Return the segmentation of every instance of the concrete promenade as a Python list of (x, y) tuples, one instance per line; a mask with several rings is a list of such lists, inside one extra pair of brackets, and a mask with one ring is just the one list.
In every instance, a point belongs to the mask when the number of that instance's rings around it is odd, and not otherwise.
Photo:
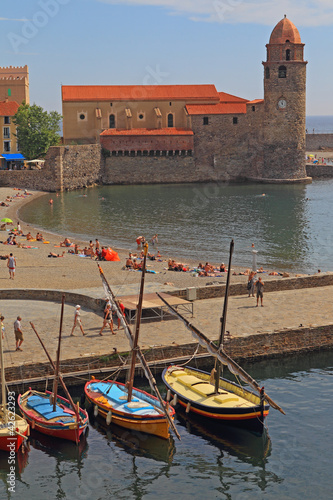
[[(226, 330), (230, 332), (231, 338), (244, 338), (254, 335), (271, 334), (299, 328), (308, 329), (331, 325), (333, 332), (333, 286), (271, 292), (264, 294), (264, 307), (256, 307), (256, 299), (246, 295), (229, 297), (229, 303)], [(51, 355), (55, 360), (61, 308), (59, 303), (38, 301), (14, 300), (1, 300), (1, 308), (6, 317), (15, 318), (19, 313), (22, 317), (22, 324), (24, 335), (23, 352), (16, 352), (13, 325), (4, 321), (6, 330), (4, 345), (6, 367), (11, 368), (25, 364), (47, 362), (46, 357), (29, 323), (31, 320), (44, 341)], [(87, 335), (83, 337), (78, 327), (75, 332), (75, 337), (70, 337), (75, 309), (74, 305), (65, 305), (61, 360), (66, 365), (66, 360), (79, 359), (84, 363), (84, 359), (93, 356), (109, 356), (115, 347), (118, 352), (127, 352), (129, 347), (123, 330), (117, 331), (116, 335), (105, 329), (102, 336), (98, 335), (102, 324), (102, 314), (83, 309), (81, 315), (83, 326)], [(140, 335), (140, 344), (142, 348), (183, 345), (196, 342), (181, 321), (174, 319), (163, 321), (143, 322)], [(221, 298), (194, 301), (194, 318), (186, 317), (211, 339), (218, 339), (223, 302)], [(102, 288), (89, 290), (92, 296), (103, 296)], [(87, 290), (75, 290), (79, 293), (87, 293)]]

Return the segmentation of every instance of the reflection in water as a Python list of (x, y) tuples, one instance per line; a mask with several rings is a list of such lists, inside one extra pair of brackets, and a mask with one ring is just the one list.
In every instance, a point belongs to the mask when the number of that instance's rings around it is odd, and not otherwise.
[(240, 473), (230, 466), (230, 457), (234, 457), (238, 460), (251, 467), (251, 482), (255, 485), (263, 492), (270, 483), (282, 481), (277, 474), (266, 470), (266, 465), (271, 452), (271, 441), (267, 431), (260, 436), (243, 429), (237, 429), (220, 423), (215, 426), (211, 422), (209, 426), (199, 419), (185, 413), (182, 409), (181, 411), (177, 411), (177, 415), (180, 425), (184, 426), (189, 434), (200, 437), (208, 442), (212, 446), (216, 448), (214, 455), (216, 459), (216, 468), (223, 491), (227, 491), (230, 480), (230, 476), (238, 476), (238, 481), (248, 481), (247, 474)]
[(94, 417), (92, 410), (89, 413), (90, 425), (95, 429), (110, 442), (111, 441), (119, 448), (134, 456), (140, 456), (167, 463), (171, 463), (175, 452), (175, 446), (174, 439), (171, 437), (167, 440), (143, 433), (128, 430), (111, 423), (110, 427), (106, 424), (105, 420), (100, 417)]
[(47, 195), (21, 208), (20, 215), (23, 219), (36, 225), (69, 236), (87, 239), (97, 238), (104, 244), (134, 250), (136, 236), (144, 234), (149, 240), (156, 232), (159, 236), (159, 244), (163, 254), (172, 254), (194, 259), (217, 262), (226, 260), (231, 237), (235, 240), (234, 265), (248, 266), (252, 263), (251, 242), (255, 243), (258, 254), (258, 265), (277, 269), (296, 270), (300, 272), (313, 272), (320, 268), (324, 270), (333, 270), (333, 230), (327, 223), (333, 216), (333, 203), (331, 195), (333, 180), (317, 182), (310, 185), (267, 185), (213, 184), (126, 186), (104, 186), (82, 191), (64, 193), (55, 199), (51, 210)]
[(266, 458), (270, 455), (271, 449), (271, 439), (266, 431), (260, 436), (241, 428), (235, 428), (231, 426), (210, 422), (208, 426), (206, 421), (202, 421), (198, 418), (194, 418), (190, 414), (188, 415), (181, 409), (179, 412), (177, 409), (177, 415), (180, 425), (185, 426), (187, 431), (192, 435), (200, 436), (212, 444), (245, 462), (255, 465), (263, 465)]

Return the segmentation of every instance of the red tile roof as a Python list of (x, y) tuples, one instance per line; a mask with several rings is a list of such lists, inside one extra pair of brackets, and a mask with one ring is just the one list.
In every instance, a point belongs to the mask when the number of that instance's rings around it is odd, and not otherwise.
[(301, 44), (301, 38), (298, 30), (294, 24), (288, 19), (285, 16), (274, 28), (270, 37), (269, 44), (284, 44), (288, 39), (292, 43)]
[(229, 102), (234, 102), (232, 103), (239, 102), (244, 102), (242, 103), (248, 102), (248, 100), (226, 93), (222, 92), (218, 92), (220, 98), (220, 102), (228, 103)]
[(214, 105), (187, 105), (186, 109), (189, 115), (198, 115), (229, 114), (246, 114), (246, 100), (243, 104), (242, 102), (236, 103), (231, 102), (229, 103), (221, 103)]
[(183, 135), (193, 135), (193, 131), (189, 129), (177, 128), (167, 128), (155, 129), (138, 128), (134, 129), (106, 129), (99, 135), (104, 136), (167, 136), (174, 135), (172, 136)]
[(91, 101), (141, 101), (164, 100), (178, 100), (199, 101), (218, 102), (219, 96), (214, 85), (152, 85), (148, 86), (140, 85), (113, 85), (109, 86), (95, 85), (90, 86), (62, 86), (62, 99), (64, 102)]
[(0, 104), (0, 116), (14, 116), (16, 113), (19, 107), (19, 105), (17, 102), (13, 101), (1, 101)]
[(255, 99), (257, 100), (248, 101), (247, 104), (257, 104), (264, 103), (264, 99)]

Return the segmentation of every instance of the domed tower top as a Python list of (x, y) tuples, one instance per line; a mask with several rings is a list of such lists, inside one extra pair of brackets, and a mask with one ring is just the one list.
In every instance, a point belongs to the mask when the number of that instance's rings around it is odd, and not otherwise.
[(285, 15), (283, 19), (275, 26), (270, 37), (269, 44), (283, 44), (287, 42), (295, 44), (301, 44), (301, 38), (298, 30), (296, 27)]
[(303, 52), (304, 50), (304, 45), (301, 41), (301, 38), (298, 30), (294, 24), (285, 16), (277, 25), (276, 25), (271, 34), (269, 42), (266, 46), (267, 48), (267, 62), (292, 61), (304, 62)]

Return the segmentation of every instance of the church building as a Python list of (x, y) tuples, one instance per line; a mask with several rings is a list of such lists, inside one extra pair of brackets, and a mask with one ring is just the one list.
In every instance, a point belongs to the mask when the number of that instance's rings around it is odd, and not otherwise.
[[(214, 85), (158, 85), (154, 86), (134, 85), (62, 86), (63, 126), (64, 143), (68, 145), (100, 143), (103, 151), (108, 157), (109, 168), (123, 164), (125, 168), (135, 168), (135, 163), (128, 163), (131, 158), (146, 157), (146, 161), (163, 157), (163, 169), (168, 168), (166, 160), (175, 157), (192, 159), (183, 165), (191, 166), (190, 180), (214, 180), (218, 181), (243, 180), (266, 182), (308, 182), (305, 167), (305, 120), (306, 62), (303, 57), (304, 45), (294, 24), (285, 17), (273, 28), (267, 48), (267, 57), (264, 63), (264, 98), (252, 101), (222, 92), (218, 92)], [(158, 168), (159, 162), (154, 162), (154, 172)], [(177, 165), (180, 170), (183, 164), (179, 161)]]

